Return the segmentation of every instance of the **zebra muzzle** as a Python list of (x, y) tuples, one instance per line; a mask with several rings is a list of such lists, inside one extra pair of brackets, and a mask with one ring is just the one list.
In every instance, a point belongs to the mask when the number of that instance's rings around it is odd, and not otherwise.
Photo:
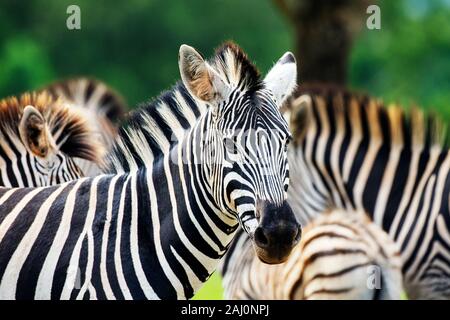
[(292, 249), (299, 243), (301, 236), (301, 227), (286, 200), (281, 206), (272, 204), (268, 202), (259, 207), (261, 219), (259, 225), (256, 229), (253, 235), (253, 244), (257, 255), (261, 261), (270, 264), (276, 264), (284, 262), (289, 256)]

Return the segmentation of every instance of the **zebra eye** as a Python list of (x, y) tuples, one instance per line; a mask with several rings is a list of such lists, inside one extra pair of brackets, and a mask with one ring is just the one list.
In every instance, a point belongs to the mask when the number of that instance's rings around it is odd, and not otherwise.
[(285, 143), (284, 148), (285, 152), (289, 151), (288, 150), (288, 147), (290, 143), (292, 140), (292, 136), (288, 136)]

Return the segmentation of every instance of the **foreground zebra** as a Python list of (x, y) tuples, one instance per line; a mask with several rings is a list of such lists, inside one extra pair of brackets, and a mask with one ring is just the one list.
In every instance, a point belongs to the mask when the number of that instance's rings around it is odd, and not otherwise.
[(400, 299), (402, 291), (401, 261), (397, 246), (382, 230), (368, 219), (363, 212), (346, 212), (342, 210), (334, 210), (319, 216), (304, 228), (302, 239), (285, 263), (271, 266), (261, 263), (254, 255), (247, 235), (241, 232), (234, 241), (231, 250), (224, 258), (221, 272), (225, 275), (223, 281), (225, 299), (267, 299), (271, 300), (330, 299)]
[[(286, 145), (290, 138), (287, 124), (278, 109), (295, 86), (296, 66), (292, 53), (285, 54), (263, 80), (243, 52), (235, 44), (227, 44), (218, 50), (214, 58), (208, 63), (192, 48), (184, 45), (180, 48), (179, 63), (183, 83), (177, 85), (154, 102), (134, 114), (125, 128), (121, 129), (108, 165), (110, 174), (45, 188), (0, 189), (0, 299), (52, 299), (86, 298), (95, 299), (190, 298), (208, 278), (225, 252), (240, 222), (252, 239), (257, 254), (264, 262), (277, 263), (284, 261), (300, 238), (300, 227), (286, 200), (288, 173)], [(205, 102), (208, 110), (195, 121), (195, 111)]]
[(76, 162), (80, 159), (87, 163), (99, 163), (102, 156), (102, 146), (95, 142), (94, 133), (89, 126), (85, 117), (66, 105), (61, 99), (54, 99), (47, 92), (22, 94), (19, 98), (13, 97), (0, 100), (0, 186), (13, 187), (24, 187), (47, 186), (73, 180), (83, 176), (84, 172)]
[(289, 198), (294, 210), (299, 216), (302, 223), (307, 223), (320, 212), (330, 207), (365, 210), (372, 218), (400, 247), (406, 291), (410, 298), (450, 298), (450, 219), (449, 204), (450, 176), (449, 172), (450, 158), (445, 141), (446, 136), (443, 124), (435, 118), (426, 116), (415, 108), (406, 116), (399, 107), (384, 108), (381, 103), (367, 97), (360, 97), (342, 90), (321, 88), (304, 88), (306, 94), (297, 99), (290, 111), (291, 123), (295, 145), (289, 152), (291, 187), (289, 191)]

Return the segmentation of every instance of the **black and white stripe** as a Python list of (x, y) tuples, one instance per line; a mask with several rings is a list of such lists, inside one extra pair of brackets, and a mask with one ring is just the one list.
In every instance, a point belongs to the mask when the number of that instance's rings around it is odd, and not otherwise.
[(90, 128), (85, 117), (66, 105), (63, 101), (54, 99), (46, 92), (40, 93), (27, 93), (20, 96), (0, 100), (0, 186), (11, 187), (28, 187), (49, 186), (73, 180), (83, 176), (85, 172), (78, 162), (90, 163), (94, 165), (99, 162), (103, 154), (103, 148), (92, 140), (94, 133)]
[(292, 187), (289, 191), (289, 198), (302, 222), (308, 222), (320, 212), (330, 207), (364, 210), (400, 246), (406, 290), (409, 298), (450, 298), (450, 222), (449, 201), (450, 179), (450, 155), (445, 143), (446, 136), (443, 123), (433, 117), (426, 117), (422, 111), (413, 108), (408, 116), (398, 107), (385, 108), (380, 101), (339, 90), (322, 88), (305, 88), (305, 94), (295, 101), (290, 111), (293, 135), (300, 138), (296, 141), (298, 147), (289, 151)]
[(124, 120), (128, 107), (123, 97), (110, 87), (98, 80), (91, 78), (82, 77), (69, 79), (52, 83), (41, 90), (51, 93), (54, 98), (61, 98), (75, 107), (84, 109), (83, 111), (91, 114), (90, 120), (96, 121), (93, 126), (98, 128), (99, 131), (105, 134), (105, 138), (111, 144), (114, 140), (115, 136), (114, 134), (117, 130), (117, 125)]
[[(88, 121), (92, 131), (91, 139), (102, 145), (105, 150), (110, 150), (118, 133), (119, 124), (124, 121), (126, 112), (128, 108), (127, 104), (122, 96), (118, 94), (115, 90), (98, 80), (90, 78), (82, 77), (59, 81), (45, 87), (42, 90), (49, 93), (55, 98), (61, 99), (72, 108), (79, 111)], [(82, 170), (85, 176), (92, 177), (97, 175), (101, 172), (98, 166), (94, 162), (81, 159), (77, 159), (76, 162)]]
[(346, 212), (342, 210), (333, 210), (317, 217), (305, 227), (302, 239), (285, 263), (271, 266), (261, 263), (254, 255), (247, 235), (240, 233), (233, 242), (231, 251), (225, 256), (220, 270), (224, 276), (223, 281), (225, 299), (252, 300), (280, 300), (327, 299), (332, 300), (353, 299), (400, 299), (403, 291), (400, 254), (396, 245), (382, 230), (367, 218), (363, 212)]
[[(118, 136), (107, 168), (110, 173), (91, 178), (85, 178), (48, 188), (0, 189), (0, 299), (127, 299), (190, 298), (208, 278), (227, 249), (240, 222), (254, 238), (267, 237), (267, 243), (254, 242), (259, 256), (272, 262), (284, 261), (299, 237), (299, 227), (289, 206), (285, 201), (288, 169), (285, 145), (290, 136), (286, 123), (278, 109), (295, 85), (295, 63), (284, 56), (264, 80), (259, 80), (259, 74), (236, 45), (227, 44), (220, 48), (212, 61), (206, 63), (194, 49), (186, 46), (180, 48), (180, 68), (184, 84), (179, 84), (134, 114)], [(258, 140), (255, 133), (269, 134), (270, 138)], [(229, 139), (233, 139), (233, 149), (228, 146)], [(254, 231), (262, 234), (254, 237)], [(207, 110), (197, 115), (202, 108)]]

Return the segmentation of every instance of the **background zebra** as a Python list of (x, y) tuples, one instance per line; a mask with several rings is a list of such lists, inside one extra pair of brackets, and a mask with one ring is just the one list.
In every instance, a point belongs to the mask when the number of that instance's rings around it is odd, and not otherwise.
[[(91, 126), (93, 132), (91, 139), (97, 140), (97, 143), (103, 146), (105, 150), (110, 150), (117, 135), (119, 125), (125, 118), (125, 114), (128, 107), (123, 97), (114, 90), (102, 82), (94, 79), (82, 77), (83, 78), (75, 78), (56, 82), (42, 89), (42, 90), (51, 94), (55, 99), (60, 98), (72, 108), (76, 108), (85, 115)], [(85, 176), (97, 176), (101, 171), (98, 165), (94, 162), (76, 158), (76, 162), (82, 170)]]
[(222, 262), (223, 284), (225, 291), (225, 298), (230, 299), (298, 300), (305, 299), (400, 299), (402, 291), (401, 259), (396, 244), (377, 226), (368, 219), (364, 212), (347, 212), (338, 209), (319, 215), (304, 228), (302, 239), (285, 263), (271, 266), (261, 263), (253, 253), (247, 236), (241, 232), (233, 242), (232, 247)]
[(365, 96), (359, 96), (337, 88), (313, 87), (304, 87), (302, 96), (294, 101), (287, 115), (290, 119), (295, 145), (289, 152), (291, 187), (289, 191), (289, 198), (302, 223), (308, 222), (320, 212), (331, 207), (365, 210), (371, 217), (400, 247), (405, 285), (409, 298), (450, 298), (450, 231), (449, 195), (450, 185), (449, 166), (450, 158), (447, 146), (444, 124), (434, 117), (424, 115), (419, 109), (412, 109), (408, 116), (398, 107), (385, 108), (380, 102)]
[(12, 97), (0, 101), (0, 186), (13, 187), (22, 187), (45, 186), (61, 183), (81, 177), (84, 173), (75, 162), (75, 158), (82, 159), (87, 162), (98, 163), (102, 156), (102, 146), (96, 143), (92, 138), (94, 134), (83, 115), (70, 108), (60, 99), (56, 100), (44, 91), (43, 93), (30, 93), (24, 94), (18, 98)]
[(95, 79), (82, 77), (83, 78), (74, 78), (56, 82), (45, 87), (42, 90), (50, 93), (54, 98), (62, 98), (67, 103), (76, 108), (81, 108), (82, 112), (86, 114), (95, 132), (103, 139), (102, 143), (109, 149), (112, 145), (117, 134), (118, 126), (125, 118), (125, 114), (128, 108), (127, 104), (122, 96), (102, 82)]
[[(288, 174), (286, 145), (290, 137), (287, 125), (278, 109), (295, 86), (296, 66), (292, 53), (285, 54), (263, 80), (245, 55), (236, 45), (228, 43), (219, 49), (213, 59), (207, 63), (192, 47), (180, 47), (179, 64), (183, 83), (178, 84), (146, 107), (136, 112), (121, 130), (115, 143), (109, 164), (110, 174), (87, 178), (48, 188), (0, 189), (0, 299), (45, 299), (88, 298), (92, 299), (189, 298), (207, 280), (230, 243), (240, 222), (251, 237), (258, 256), (265, 261), (274, 263), (284, 261), (300, 237), (300, 226), (286, 201)], [(198, 103), (206, 103), (208, 109), (190, 128), (187, 109), (198, 110)]]

